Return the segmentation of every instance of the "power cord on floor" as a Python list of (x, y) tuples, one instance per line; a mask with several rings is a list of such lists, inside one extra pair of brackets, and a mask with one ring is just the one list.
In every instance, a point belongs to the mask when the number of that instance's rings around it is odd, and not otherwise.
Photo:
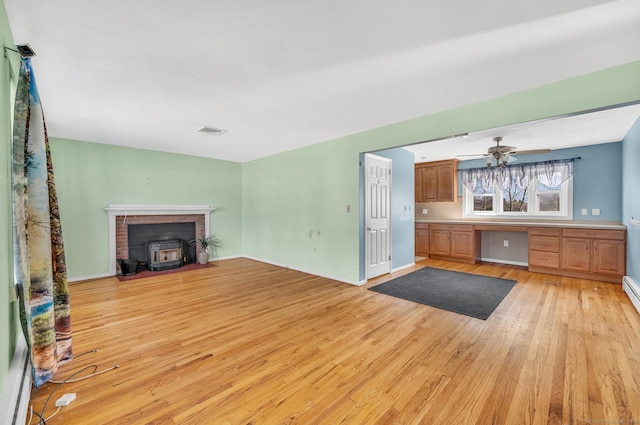
[[(84, 367), (73, 373), (63, 380), (59, 381), (49, 380), (48, 383), (58, 384), (50, 393), (46, 400), (40, 413), (33, 410), (31, 406), (31, 415), (27, 424), (31, 424), (32, 415), (34, 414), (39, 417), (38, 425), (46, 425), (46, 421), (55, 416), (63, 406), (58, 406), (58, 409), (51, 415), (45, 419), (44, 417), (44, 413), (49, 402), (53, 395), (63, 384), (76, 382), (113, 370), (119, 367), (119, 365), (115, 365), (107, 369), (97, 372), (98, 365), (93, 364)], [(90, 374), (76, 379), (72, 379), (77, 375), (89, 369), (93, 369)], [(94, 349), (75, 356), (73, 357), (76, 358), (86, 355), (86, 354), (98, 352), (98, 349)]]
[(46, 425), (46, 420), (51, 418), (44, 419), (44, 413), (48, 403), (54, 394), (61, 386), (80, 373), (88, 369), (92, 368), (96, 369), (98, 365), (89, 365), (80, 369), (72, 374), (64, 380), (58, 382), (56, 387), (52, 390), (46, 400), (40, 413), (34, 412), (35, 414), (39, 416), (40, 420), (38, 423), (40, 425)]

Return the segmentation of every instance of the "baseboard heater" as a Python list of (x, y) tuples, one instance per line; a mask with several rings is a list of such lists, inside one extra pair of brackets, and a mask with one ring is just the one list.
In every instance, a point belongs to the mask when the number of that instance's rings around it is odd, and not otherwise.
[(19, 333), (16, 349), (0, 396), (0, 423), (4, 424), (19, 425), (25, 424), (30, 400), (31, 382), (31, 367), (29, 351), (21, 331)]
[(623, 290), (626, 292), (636, 309), (640, 312), (640, 285), (636, 282), (629, 276), (624, 276), (622, 282), (623, 286)]

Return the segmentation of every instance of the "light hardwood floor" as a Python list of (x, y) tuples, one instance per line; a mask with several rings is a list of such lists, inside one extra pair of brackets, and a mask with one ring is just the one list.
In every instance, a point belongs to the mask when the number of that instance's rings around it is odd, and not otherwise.
[[(518, 424), (640, 424), (640, 316), (617, 284), (531, 273), (518, 267), (481, 264), (473, 266), (425, 259), (418, 264), (518, 280), (515, 286), (487, 321), (480, 320), (368, 291), (368, 287), (389, 280), (387, 276), (358, 287), (246, 259), (220, 260), (214, 268), (125, 282), (110, 278), (71, 284), (73, 342), (76, 355), (98, 347), (99, 352), (78, 357), (60, 368), (55, 379), (62, 379), (92, 363), (102, 370), (117, 363), (120, 368), (86, 380), (61, 386), (51, 398), (45, 416), (55, 411), (54, 401), (64, 393), (76, 392), (77, 399), (46, 424)], [(38, 412), (56, 385), (48, 383), (32, 393), (31, 403)]]

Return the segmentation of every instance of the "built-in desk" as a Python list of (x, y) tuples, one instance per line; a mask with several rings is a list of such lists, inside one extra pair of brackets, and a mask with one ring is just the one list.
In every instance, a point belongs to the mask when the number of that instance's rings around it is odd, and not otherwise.
[(626, 226), (614, 223), (570, 222), (520, 222), (516, 223), (457, 220), (416, 220), (416, 254), (432, 258), (476, 264), (481, 258), (481, 231), (519, 232), (527, 233), (528, 268), (530, 271), (613, 282), (620, 282), (626, 271)]

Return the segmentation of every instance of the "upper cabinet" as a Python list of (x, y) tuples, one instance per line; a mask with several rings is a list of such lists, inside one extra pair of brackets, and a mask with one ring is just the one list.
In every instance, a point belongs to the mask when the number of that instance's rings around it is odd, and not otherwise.
[(447, 160), (423, 163), (419, 163), (415, 165), (415, 202), (456, 202), (458, 189), (458, 164), (459, 160), (458, 159)]

